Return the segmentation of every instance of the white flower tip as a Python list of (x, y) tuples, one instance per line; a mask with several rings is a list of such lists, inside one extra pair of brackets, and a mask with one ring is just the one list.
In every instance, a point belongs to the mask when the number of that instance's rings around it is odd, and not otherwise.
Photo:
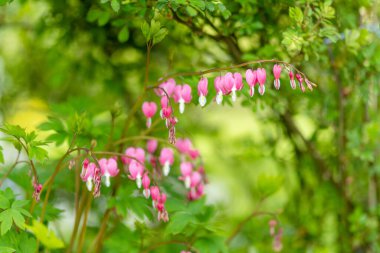
[(237, 98), (236, 91), (234, 90), (232, 90), (232, 96), (231, 94), (232, 98), (232, 101), (235, 102)]
[(86, 184), (88, 191), (91, 191), (93, 186), (92, 181), (92, 180), (90, 177), (86, 182)]
[(146, 199), (148, 199), (150, 196), (150, 190), (148, 189), (144, 189), (143, 193)]
[(221, 92), (219, 92), (216, 97), (216, 102), (219, 106), (221, 104), (223, 100), (223, 96)]
[(206, 97), (202, 95), (199, 97), (199, 103), (201, 107), (205, 106), (205, 105), (207, 101)]
[(107, 176), (106, 174), (105, 179), (105, 184), (108, 188), (110, 185), (110, 176)]
[(191, 180), (189, 176), (188, 175), (185, 179), (185, 185), (186, 189), (189, 189), (190, 188)]
[(137, 176), (136, 179), (136, 183), (138, 188), (140, 189), (142, 184), (141, 176)]
[(166, 162), (163, 168), (163, 172), (164, 176), (168, 176), (170, 172), (170, 167), (169, 162)]
[(179, 104), (179, 110), (181, 114), (183, 114), (185, 109), (185, 103), (182, 101), (180, 101)]
[(264, 85), (260, 86), (262, 85), (259, 86), (259, 91), (260, 95), (264, 95), (265, 91), (265, 86)]
[(151, 127), (152, 119), (151, 118), (147, 118), (146, 124), (147, 128), (150, 128)]

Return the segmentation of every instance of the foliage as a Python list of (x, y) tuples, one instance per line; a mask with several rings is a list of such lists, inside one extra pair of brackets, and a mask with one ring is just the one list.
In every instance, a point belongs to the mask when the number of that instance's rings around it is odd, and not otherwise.
[[(153, 252), (270, 252), (276, 249), (276, 238), (281, 237), (282, 252), (379, 252), (380, 201), (379, 160), (380, 115), (379, 107), (380, 56), (379, 5), (373, 0), (354, 1), (328, 0), (254, 1), (240, 0), (228, 1), (178, 0), (16, 1), (0, 1), (0, 36), (3, 42), (0, 51), (0, 103), (2, 139), (0, 149), (0, 252)], [(146, 129), (146, 118), (141, 111), (142, 101), (158, 101), (154, 87), (173, 76), (177, 83), (188, 83), (192, 89), (192, 100), (183, 115), (178, 112), (177, 104), (173, 102), (174, 114), (179, 119), (175, 126), (177, 138), (190, 138), (203, 156), (194, 162), (197, 167), (204, 166), (208, 176), (205, 196), (192, 202), (186, 199), (187, 190), (179, 179), (182, 155), (176, 153), (170, 176), (163, 180), (160, 176), (150, 178), (168, 195), (165, 207), (169, 215), (169, 222), (157, 221), (158, 210), (129, 177), (127, 166), (118, 160), (119, 175), (111, 180), (111, 187), (102, 186), (100, 197), (95, 199), (80, 176), (85, 157), (97, 166), (98, 160), (119, 155), (129, 146), (145, 147), (147, 138), (159, 139), (159, 149), (173, 146), (167, 141), (168, 131), (163, 122), (153, 119), (152, 128)], [(267, 88), (264, 96), (249, 97), (247, 83), (234, 104), (226, 95), (222, 105), (215, 105), (214, 78), (230, 70), (245, 73), (246, 69), (259, 67), (267, 71)], [(299, 88), (291, 90), (286, 72), (296, 67), (318, 86), (311, 92), (302, 93)], [(264, 59), (284, 62), (280, 91), (273, 89), (272, 63), (256, 62)], [(205, 109), (199, 109), (197, 87), (200, 77), (209, 77), (209, 92)], [(271, 235), (269, 221), (277, 221), (276, 235)], [(245, 61), (252, 63), (240, 68), (231, 67)], [(211, 69), (210, 73), (198, 74), (204, 69)], [(154, 166), (148, 165), (149, 171), (154, 171)], [(195, 70), (195, 75), (185, 74)]]

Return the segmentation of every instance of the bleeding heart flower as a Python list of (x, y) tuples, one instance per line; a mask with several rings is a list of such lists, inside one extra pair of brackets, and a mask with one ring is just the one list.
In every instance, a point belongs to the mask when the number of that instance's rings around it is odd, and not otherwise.
[(185, 182), (185, 186), (186, 188), (190, 188), (191, 182), (191, 178), (193, 166), (192, 163), (188, 162), (182, 162), (180, 166), (181, 174), (180, 180), (184, 181)]
[(216, 102), (217, 104), (221, 104), (223, 100), (223, 95), (227, 93), (225, 85), (225, 77), (223, 76), (219, 76), (215, 78), (214, 82), (214, 86), (216, 90), (217, 95), (216, 96)]
[(278, 90), (280, 89), (280, 82), (279, 77), (280, 79), (281, 71), (282, 69), (280, 65), (276, 64), (275, 64), (273, 68), (273, 74), (275, 78), (274, 83), (275, 88)]
[(174, 91), (173, 97), (175, 102), (178, 103), (179, 103), (179, 109), (180, 113), (183, 113), (185, 109), (185, 103), (190, 103), (192, 98), (191, 93), (191, 87), (187, 84), (183, 84), (185, 85), (177, 85)]
[(129, 171), (130, 175), (128, 177), (132, 180), (136, 180), (137, 187), (140, 188), (141, 188), (142, 180), (142, 176), (144, 172), (144, 168), (142, 164), (134, 160), (133, 159), (129, 165)]
[(147, 145), (147, 149), (148, 153), (153, 154), (156, 150), (158, 145), (158, 141), (154, 139), (150, 139), (152, 140), (148, 140)]
[(161, 151), (159, 159), (160, 164), (163, 166), (163, 172), (164, 176), (168, 176), (168, 175), (170, 171), (170, 167), (174, 162), (174, 155), (172, 149), (168, 148), (163, 148)]
[(208, 93), (208, 79), (204, 77), (202, 77), (199, 82), (198, 85), (199, 105), (200, 104), (202, 108), (206, 103), (207, 101), (206, 97)]
[(150, 181), (149, 177), (146, 172), (145, 174), (144, 172), (144, 175), (142, 179), (142, 184), (144, 189), (143, 193), (146, 198), (148, 199), (150, 195), (150, 189), (149, 191)]
[(157, 95), (162, 96), (167, 96), (171, 97), (173, 95), (176, 85), (176, 84), (175, 80), (171, 78), (164, 82), (159, 85), (159, 87), (162, 89), (156, 89), (156, 91)]
[(260, 95), (263, 95), (265, 92), (265, 86), (266, 76), (266, 72), (264, 68), (258, 68), (256, 72), (257, 76), (257, 81), (258, 81), (260, 85), (259, 90)]
[(303, 85), (303, 80), (302, 76), (298, 73), (295, 75), (297, 80), (298, 80), (299, 84), (299, 86), (302, 92), (305, 92), (305, 87)]
[(250, 90), (249, 93), (251, 97), (254, 95), (254, 88), (257, 83), (258, 83), (257, 76), (257, 70), (253, 71), (250, 69), (249, 68), (246, 72), (246, 80), (249, 86), (250, 86)]
[(106, 180), (105, 183), (108, 188), (110, 185), (110, 177), (115, 177), (119, 172), (118, 165), (117, 167), (117, 162), (115, 158), (111, 158), (107, 159), (103, 158), (98, 161), (98, 162), (100, 166), (102, 176), (105, 176)]
[(82, 181), (86, 182), (86, 185), (89, 191), (91, 191), (93, 186), (93, 180), (94, 178), (96, 165), (93, 163), (89, 163), (86, 168), (84, 167), (82, 168), (81, 177)]
[[(144, 149), (140, 148), (130, 147), (126, 149), (125, 154), (126, 156), (121, 157), (122, 162), (125, 164), (129, 165), (133, 159), (129, 158), (132, 157), (136, 159), (141, 163), (144, 163), (145, 159), (145, 153)], [(127, 157), (128, 156), (130, 157)]]
[(294, 75), (292, 71), (289, 71), (290, 84), (292, 89), (296, 89), (296, 84), (294, 79)]
[(147, 119), (147, 120), (146, 124), (148, 128), (151, 126), (152, 119), (151, 118), (153, 117), (157, 110), (157, 105), (153, 102), (144, 102), (142, 106), (142, 110), (144, 114)]

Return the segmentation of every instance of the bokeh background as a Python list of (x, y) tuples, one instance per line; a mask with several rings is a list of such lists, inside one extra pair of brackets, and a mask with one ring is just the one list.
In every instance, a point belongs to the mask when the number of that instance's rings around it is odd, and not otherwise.
[[(141, 28), (144, 21), (157, 20), (167, 31), (165, 38), (151, 49), (148, 83), (153, 85), (166, 74), (228, 66), (246, 61), (265, 59), (277, 59), (289, 62), (304, 72), (318, 87), (311, 91), (291, 90), (287, 74), (282, 71), (280, 92), (273, 88), (272, 64), (252, 65), (253, 68), (264, 67), (268, 73), (267, 90), (264, 96), (249, 98), (247, 85), (234, 104), (227, 102), (219, 106), (210, 100), (204, 109), (197, 105), (196, 86), (200, 76), (176, 78), (177, 83), (189, 83), (193, 89), (193, 103), (186, 107), (185, 114), (178, 116), (177, 137), (191, 138), (195, 147), (200, 150), (209, 180), (204, 203), (194, 209), (213, 208), (212, 218), (201, 224), (208, 234), (217, 235), (218, 240), (204, 243), (212, 246), (197, 244), (199, 252), (272, 252), (273, 239), (269, 234), (269, 215), (260, 215), (249, 220), (232, 240), (224, 243), (239, 223), (256, 211), (275, 213), (284, 231), (282, 252), (380, 252), (380, 159), (380, 115), (379, 111), (380, 55), (379, 0), (345, 1), (300, 0), (274, 1), (236, 0), (232, 1), (170, 0), (150, 1), (137, 0), (35, 1), (15, 0), (11, 2), (1, 1), (0, 14), (0, 97), (1, 121), (35, 130), (50, 114), (60, 118), (69, 125), (75, 114), (81, 115), (85, 112), (86, 128), (80, 141), (86, 146), (95, 138), (101, 150), (110, 128), (110, 112), (118, 112), (115, 139), (120, 136), (126, 116), (143, 90), (147, 47)], [(144, 248), (169, 240), (197, 238), (185, 229), (171, 236), (165, 233), (166, 225), (145, 225), (133, 209), (128, 214), (104, 240), (102, 252), (145, 252), (134, 244), (144, 236)], [(51, 201), (52, 217), (46, 224), (67, 244), (70, 240), (73, 212), (74, 176), (67, 171), (58, 178)], [(19, 165), (1, 188), (10, 187), (22, 196), (31, 198), (30, 185), (26, 167)], [(37, 166), (42, 180), (52, 173), (54, 163), (67, 149), (68, 141), (64, 139), (62, 145), (51, 144), (47, 147), (49, 158)], [(91, 244), (97, 232), (107, 199), (106, 194), (95, 204), (88, 223), (85, 249)], [(5, 164), (0, 170), (1, 175), (14, 159), (15, 151), (11, 145), (2, 142)], [(128, 131), (128, 136), (138, 133), (146, 124), (140, 111)], [(146, 252), (179, 252), (184, 246), (167, 244)], [(153, 134), (159, 137), (168, 138), (163, 123)], [(52, 132), (40, 131), (41, 138), (46, 138)], [(158, 101), (153, 92), (146, 98)], [(213, 78), (209, 78), (209, 88), (213, 88)], [(244, 75), (246, 68), (236, 69)]]

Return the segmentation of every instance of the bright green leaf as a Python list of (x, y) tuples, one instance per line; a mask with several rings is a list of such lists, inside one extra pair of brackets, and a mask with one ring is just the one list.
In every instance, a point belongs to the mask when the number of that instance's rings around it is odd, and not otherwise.
[(48, 230), (48, 229), (45, 225), (38, 221), (34, 220), (31, 226), (27, 225), (26, 226), (27, 229), (31, 231), (44, 246), (49, 249), (57, 249), (65, 247), (63, 241), (56, 236), (53, 231)]

